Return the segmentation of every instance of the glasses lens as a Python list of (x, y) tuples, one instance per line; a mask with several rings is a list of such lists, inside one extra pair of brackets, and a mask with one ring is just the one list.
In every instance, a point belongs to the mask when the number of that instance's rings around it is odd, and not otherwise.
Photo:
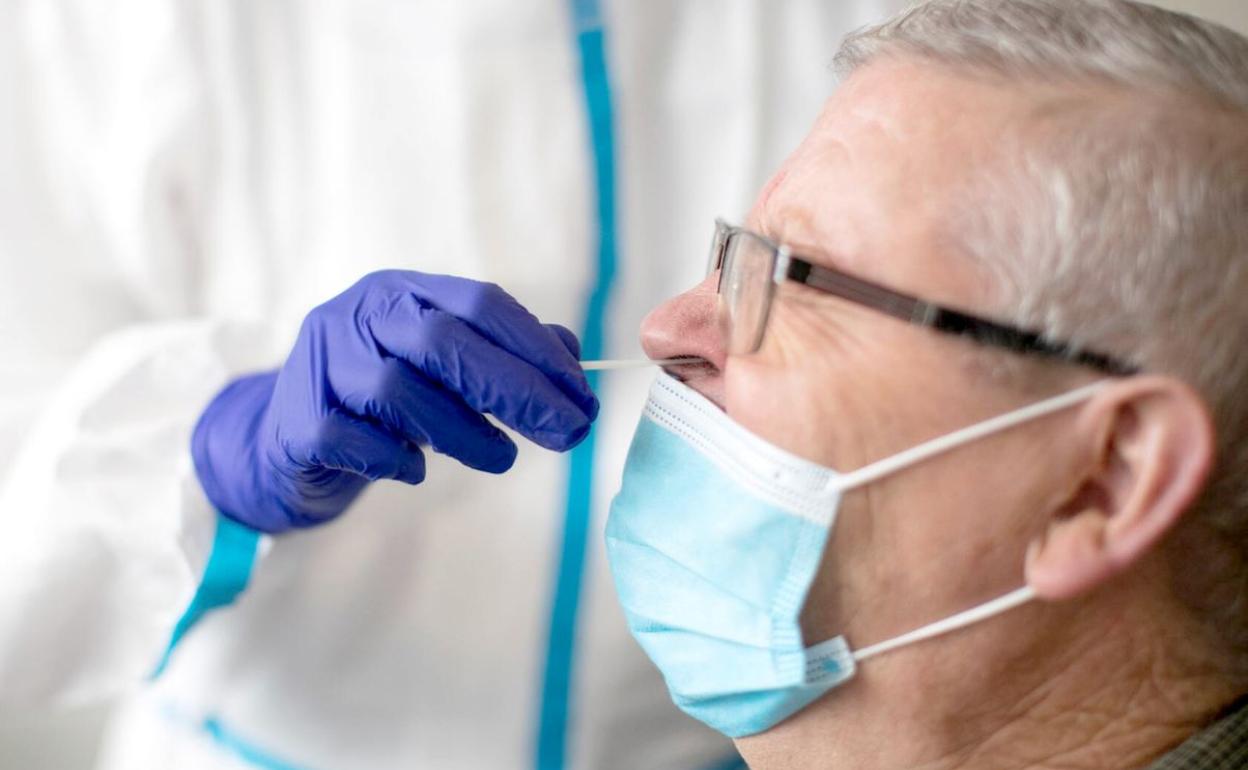
[(755, 352), (761, 344), (771, 297), (775, 252), (769, 245), (745, 233), (733, 233), (729, 238), (723, 259), (718, 302), (719, 323), (728, 354), (741, 355)]

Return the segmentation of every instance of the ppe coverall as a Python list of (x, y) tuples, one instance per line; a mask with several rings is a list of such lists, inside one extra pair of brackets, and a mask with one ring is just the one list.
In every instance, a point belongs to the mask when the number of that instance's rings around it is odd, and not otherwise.
[(591, 0), (221, 0), (15, 0), (0, 27), (0, 95), (12, 115), (0, 124), (0, 688), (0, 710), (122, 699), (102, 760), (113, 768), (701, 768), (732, 760), (728, 743), (679, 713), (622, 622), (600, 549), (602, 523), (650, 377), (646, 372), (601, 375), (594, 383), (603, 409), (590, 438), (564, 456), (520, 439), (514, 468), (500, 476), (483, 474), (430, 451), (422, 484), (373, 483), (333, 523), (269, 537), (223, 519), (208, 502), (191, 467), (190, 434), (201, 411), (230, 379), (281, 364), (307, 312), (378, 268), (446, 273), (499, 283), (542, 320), (575, 330), (588, 358), (638, 356), (636, 333), (646, 309), (699, 276), (714, 215), (740, 216), (769, 171), (796, 143), (834, 83), (828, 64), (841, 35), (898, 7), (901, 1), (709, 0), (598, 2)]

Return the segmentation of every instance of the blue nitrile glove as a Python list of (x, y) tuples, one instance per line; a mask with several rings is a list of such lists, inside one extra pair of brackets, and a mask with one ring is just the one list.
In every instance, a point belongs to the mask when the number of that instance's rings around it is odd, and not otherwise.
[(425, 478), (425, 446), (477, 469), (499, 474), (511, 467), (518, 451), (513, 441), (481, 415), (489, 414), (537, 444), (558, 451), (569, 449), (586, 437), (599, 406), (578, 363), (579, 343), (567, 328), (543, 324), (499, 287), (466, 279), (404, 271), (386, 271), (368, 275), (349, 290), (308, 313), (289, 358), (279, 371), (245, 377), (227, 386), (204, 411), (193, 433), (192, 453), (197, 474), (209, 499), (225, 515), (258, 530), (273, 532), (323, 523), (342, 513), (370, 481), (389, 478), (416, 485)]

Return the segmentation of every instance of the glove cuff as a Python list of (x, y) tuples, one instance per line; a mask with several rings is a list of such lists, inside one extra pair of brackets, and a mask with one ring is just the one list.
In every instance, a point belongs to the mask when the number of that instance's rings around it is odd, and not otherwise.
[(260, 509), (256, 477), (255, 437), (271, 398), (277, 378), (276, 371), (237, 378), (219, 392), (204, 410), (194, 428), (191, 440), (191, 453), (198, 480), (209, 501), (226, 517), (251, 528), (272, 533), (287, 529), (291, 525), (279, 514), (267, 515)]

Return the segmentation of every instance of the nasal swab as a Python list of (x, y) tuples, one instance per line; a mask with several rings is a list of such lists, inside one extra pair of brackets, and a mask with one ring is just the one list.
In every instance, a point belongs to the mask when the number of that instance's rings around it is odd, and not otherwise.
[(645, 359), (629, 360), (606, 360), (582, 361), (581, 365), (584, 371), (607, 371), (671, 365), (695, 363), (703, 360), (694, 356), (668, 359), (656, 360)]

